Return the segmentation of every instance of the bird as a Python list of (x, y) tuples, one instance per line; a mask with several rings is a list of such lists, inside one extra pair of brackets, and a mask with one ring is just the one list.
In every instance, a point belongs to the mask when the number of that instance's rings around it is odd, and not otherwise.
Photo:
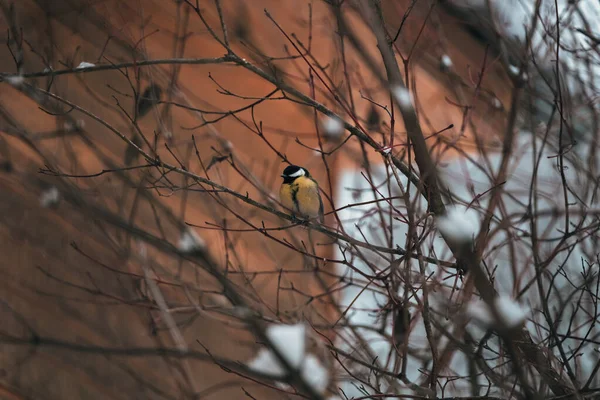
[(280, 200), (283, 206), (292, 211), (293, 215), (309, 219), (316, 218), (322, 223), (324, 222), (323, 202), (319, 192), (318, 184), (311, 176), (308, 170), (302, 167), (294, 165), (290, 165), (285, 168), (281, 176), (283, 179), (280, 189)]

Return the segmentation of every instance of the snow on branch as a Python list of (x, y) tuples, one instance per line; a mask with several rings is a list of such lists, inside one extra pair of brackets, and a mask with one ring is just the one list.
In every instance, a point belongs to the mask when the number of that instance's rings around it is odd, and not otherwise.
[(523, 307), (517, 302), (510, 297), (505, 295), (500, 295), (494, 299), (494, 305), (500, 321), (497, 321), (490, 307), (482, 301), (471, 303), (467, 308), (466, 315), (479, 325), (485, 328), (491, 328), (495, 327), (507, 329), (515, 328), (524, 322), (530, 309)]
[(436, 223), (438, 229), (444, 238), (455, 243), (468, 242), (472, 240), (479, 233), (480, 227), (480, 222), (478, 214), (474, 209), (459, 205), (447, 207), (446, 214), (437, 218)]
[(248, 366), (255, 371), (269, 375), (276, 379), (282, 379), (287, 377), (290, 373), (299, 372), (303, 380), (319, 393), (323, 393), (327, 387), (329, 382), (329, 372), (321, 363), (317, 357), (312, 354), (306, 354), (306, 329), (303, 323), (292, 325), (277, 324), (267, 327), (266, 334), (272, 346), (283, 356), (289, 365), (297, 371), (286, 371), (283, 365), (279, 361), (273, 351), (267, 348), (261, 348), (256, 356), (248, 362)]

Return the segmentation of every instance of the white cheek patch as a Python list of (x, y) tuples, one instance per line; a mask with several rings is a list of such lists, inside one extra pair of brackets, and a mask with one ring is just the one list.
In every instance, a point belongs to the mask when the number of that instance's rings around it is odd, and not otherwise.
[(305, 171), (303, 169), (299, 169), (298, 171), (293, 174), (289, 175), (291, 177), (296, 178), (301, 176), (305, 176)]

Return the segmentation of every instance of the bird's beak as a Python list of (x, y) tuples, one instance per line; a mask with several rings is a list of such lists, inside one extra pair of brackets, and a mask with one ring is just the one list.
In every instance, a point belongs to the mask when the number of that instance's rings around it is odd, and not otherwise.
[(283, 178), (287, 177), (285, 175), (281, 175), (282, 179)]

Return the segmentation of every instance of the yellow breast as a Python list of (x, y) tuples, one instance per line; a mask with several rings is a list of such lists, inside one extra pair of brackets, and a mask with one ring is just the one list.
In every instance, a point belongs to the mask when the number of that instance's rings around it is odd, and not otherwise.
[(320, 206), (321, 208), (321, 202), (317, 184), (311, 179), (304, 177), (299, 177), (293, 182), (292, 187), (296, 186), (296, 197), (295, 195), (297, 211), (301, 214), (311, 217), (315, 217), (319, 216)]
[(290, 184), (282, 184), (280, 188), (280, 192), (279, 193), (281, 202), (284, 207), (294, 212), (298, 212), (294, 204), (292, 190), (293, 192), (292, 185)]

